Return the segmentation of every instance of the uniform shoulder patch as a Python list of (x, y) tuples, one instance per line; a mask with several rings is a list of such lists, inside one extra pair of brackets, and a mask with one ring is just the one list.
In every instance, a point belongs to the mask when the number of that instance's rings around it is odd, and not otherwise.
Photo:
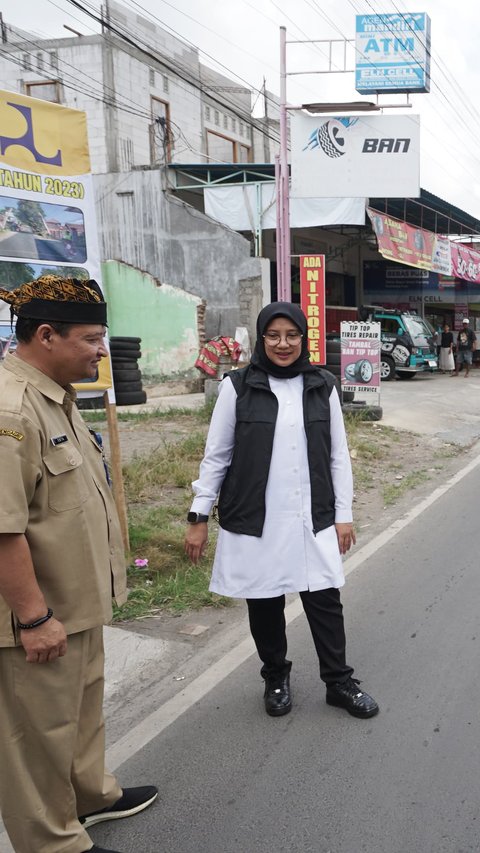
[(13, 438), (21, 442), (24, 438), (24, 434), (12, 429), (0, 427), (0, 436), (8, 436)]

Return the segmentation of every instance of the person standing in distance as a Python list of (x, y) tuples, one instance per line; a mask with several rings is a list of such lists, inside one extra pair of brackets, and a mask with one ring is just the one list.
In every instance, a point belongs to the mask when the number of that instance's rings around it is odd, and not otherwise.
[(476, 347), (476, 336), (474, 332), (470, 327), (468, 318), (462, 319), (462, 329), (458, 332), (457, 341), (457, 347), (455, 365), (455, 370), (452, 376), (458, 376), (460, 365), (465, 364), (465, 371), (464, 378), (468, 377), (470, 368), (473, 362), (473, 352)]
[(105, 346), (106, 306), (96, 281), (85, 282), (48, 275), (10, 291), (0, 288), (0, 298), (9, 304), (16, 321), (17, 351), (8, 355), (0, 368), (0, 465), (3, 483), (0, 522), (0, 812), (15, 853), (102, 853), (85, 831), (92, 824), (137, 813), (154, 801), (158, 792), (154, 786), (122, 789), (105, 767), (104, 721), (102, 713), (104, 672), (103, 625), (112, 620), (111, 593), (120, 604), (127, 598), (123, 548), (115, 506), (105, 473), (102, 452), (78, 412), (71, 382), (95, 377), (99, 361), (108, 354)]
[(219, 492), (218, 508), (220, 528), (210, 589), (222, 595), (247, 599), (251, 632), (262, 664), (261, 674), (265, 682), (265, 711), (272, 716), (287, 715), (292, 706), (284, 611), (286, 593), (299, 592), (319, 659), (321, 679), (326, 683), (326, 702), (343, 708), (356, 717), (371, 717), (379, 711), (376, 701), (361, 689), (346, 661), (344, 621), (339, 589), (344, 585), (341, 555), (346, 554), (355, 540), (352, 516), (353, 480), (341, 409), (332, 374), (311, 364), (308, 351), (306, 318), (298, 305), (280, 301), (264, 307), (257, 318), (257, 341), (250, 366), (231, 373), (223, 380), (211, 423), (198, 481), (193, 482), (195, 496), (188, 518), (185, 546), (186, 553), (195, 564), (204, 553), (208, 536), (208, 516)]

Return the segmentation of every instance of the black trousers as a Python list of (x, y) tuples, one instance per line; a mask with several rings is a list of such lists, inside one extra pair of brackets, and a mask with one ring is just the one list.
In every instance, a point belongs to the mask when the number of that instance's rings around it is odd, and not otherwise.
[[(321, 679), (327, 684), (346, 681), (353, 673), (353, 669), (346, 665), (346, 646), (343, 613), (339, 590), (334, 588), (324, 590), (299, 592), (309, 624), (319, 661)], [(290, 671), (291, 662), (286, 659), (287, 651), (286, 624), (284, 615), (285, 595), (279, 597), (264, 599), (247, 599), (250, 627), (260, 659), (263, 663), (261, 673), (263, 678), (274, 678)]]

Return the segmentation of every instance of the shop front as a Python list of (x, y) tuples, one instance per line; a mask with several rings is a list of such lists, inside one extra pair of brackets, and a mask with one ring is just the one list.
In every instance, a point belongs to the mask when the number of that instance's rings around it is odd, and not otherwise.
[(363, 270), (363, 283), (364, 301), (368, 304), (373, 304), (405, 311), (415, 311), (429, 321), (434, 329), (441, 328), (446, 321), (453, 330), (461, 329), (463, 317), (468, 317), (476, 331), (480, 331), (480, 283), (468, 282), (464, 280), (427, 270), (404, 265), (400, 263), (383, 260), (364, 261)]

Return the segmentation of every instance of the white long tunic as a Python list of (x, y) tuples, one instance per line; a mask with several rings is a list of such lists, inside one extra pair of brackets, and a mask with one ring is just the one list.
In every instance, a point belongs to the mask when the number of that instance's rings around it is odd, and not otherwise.
[[(312, 530), (311, 499), (306, 437), (303, 420), (303, 378), (301, 374), (291, 379), (279, 379), (269, 376), (270, 386), (279, 403), (266, 495), (266, 514), (262, 537), (232, 533), (220, 528), (210, 587), (215, 593), (236, 598), (271, 598), (285, 593), (343, 587), (344, 578), (335, 527), (331, 526), (314, 535)], [(195, 495), (191, 510), (208, 515), (216, 499), (232, 457), (236, 419), (236, 390), (228, 377), (221, 382), (219, 396), (212, 418), (199, 477), (192, 485)], [(331, 469), (335, 498), (335, 522), (351, 522), (353, 487), (350, 460), (339, 399), (335, 387), (330, 395), (331, 437)]]

